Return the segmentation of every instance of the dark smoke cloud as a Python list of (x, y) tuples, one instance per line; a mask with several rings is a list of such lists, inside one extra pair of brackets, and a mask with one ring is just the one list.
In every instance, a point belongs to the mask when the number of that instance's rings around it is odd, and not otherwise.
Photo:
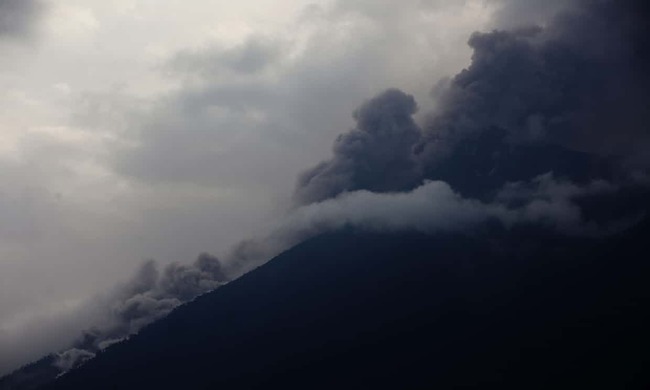
[(45, 4), (39, 0), (0, 0), (0, 39), (4, 37), (23, 37), (28, 36), (33, 33), (34, 26), (41, 15)]
[(178, 306), (214, 289), (224, 284), (230, 279), (217, 258), (208, 254), (201, 254), (193, 264), (169, 264), (161, 273), (153, 260), (144, 263), (133, 278), (109, 296), (92, 303), (103, 306), (104, 317), (99, 325), (86, 331), (71, 348), (58, 354), (54, 364), (63, 371), (67, 371), (94, 357), (96, 353), (136, 333), (145, 326), (165, 316)]
[(358, 127), (338, 137), (333, 148), (334, 158), (303, 173), (299, 179), (299, 185), (296, 197), (302, 203), (317, 202), (334, 196), (342, 192), (363, 189), (379, 192), (407, 189), (415, 184), (418, 176), (415, 165), (410, 156), (411, 150), (420, 137), (420, 131), (412, 117), (418, 108), (414, 98), (398, 90), (393, 89), (387, 91), (362, 105), (354, 114)]
[[(550, 171), (556, 175), (584, 183), (598, 177), (611, 179), (623, 166), (627, 176), (631, 167), (646, 169), (649, 162), (650, 124), (650, 84), (647, 72), (650, 62), (648, 46), (647, 5), (640, 2), (582, 1), (547, 25), (473, 34), (468, 43), (474, 51), (471, 65), (447, 82), (437, 86), (439, 99), (436, 110), (428, 115), (420, 131), (411, 118), (413, 111), (406, 108), (389, 110), (368, 120), (357, 112), (358, 128), (337, 139), (333, 158), (306, 172), (299, 180), (296, 199), (303, 204), (323, 200), (343, 192), (359, 189), (375, 191), (399, 191), (419, 185), (424, 179), (445, 180), (463, 195), (485, 199), (508, 182), (526, 180)], [(360, 111), (373, 113), (384, 107), (415, 107), (399, 103), (409, 100), (405, 94), (393, 90), (366, 103)], [(396, 129), (393, 137), (379, 136), (384, 128)], [(390, 180), (377, 184), (382, 171)]]
[(631, 156), (641, 151), (637, 144), (641, 141), (647, 146), (649, 132), (646, 125), (648, 117), (647, 50), (644, 43), (648, 37), (647, 31), (636, 31), (632, 26), (641, 24), (635, 8), (625, 2), (603, 1), (583, 2), (582, 7), (558, 17), (555, 22), (546, 28), (534, 27), (510, 31), (496, 31), (489, 33), (475, 33), (469, 41), (474, 53), (471, 66), (460, 73), (452, 80), (443, 99), (441, 108), (427, 126), (424, 149), (431, 148), (429, 153), (436, 154), (440, 142), (453, 145), (495, 127), (506, 131), (510, 143), (556, 143), (575, 150), (595, 153)]

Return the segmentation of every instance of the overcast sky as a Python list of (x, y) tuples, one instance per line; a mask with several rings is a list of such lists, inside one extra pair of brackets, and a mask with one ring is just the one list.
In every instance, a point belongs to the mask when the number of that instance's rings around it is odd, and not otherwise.
[[(369, 97), (393, 86), (414, 95), (423, 112), (435, 104), (431, 90), (438, 80), (453, 75), (469, 63), (471, 52), (465, 42), (473, 31), (542, 21), (563, 2), (456, 0), (241, 0), (236, 2), (163, 0), (0, 0), (0, 254), (0, 349), (15, 348), (27, 330), (72, 310), (81, 302), (127, 278), (145, 259), (153, 258), (163, 263), (191, 261), (202, 251), (223, 255), (235, 242), (265, 229), (289, 207), (297, 174), (328, 156), (334, 139), (353, 125), (352, 111)], [(0, 373), (10, 365), (0, 354)]]

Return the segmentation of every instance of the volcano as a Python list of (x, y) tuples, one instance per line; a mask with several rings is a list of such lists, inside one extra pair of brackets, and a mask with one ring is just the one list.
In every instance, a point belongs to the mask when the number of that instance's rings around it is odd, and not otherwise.
[(650, 220), (608, 239), (570, 238), (534, 227), (522, 227), (510, 231), (488, 224), (469, 234), (371, 234), (348, 230), (319, 236), (290, 249), (264, 265), (225, 286), (184, 305), (131, 338), (102, 352), (92, 361), (60, 377), (44, 389), (238, 388), (462, 388), (466, 387), (533, 388), (630, 388), (648, 385), (648, 322), (644, 316), (650, 294), (646, 286), (650, 271), (647, 237), (650, 229)]

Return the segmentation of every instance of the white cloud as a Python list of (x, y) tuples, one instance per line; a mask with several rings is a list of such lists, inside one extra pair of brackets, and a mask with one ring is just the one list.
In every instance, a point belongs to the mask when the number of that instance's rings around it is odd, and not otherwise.
[(72, 44), (80, 40), (91, 40), (94, 33), (100, 29), (100, 23), (92, 9), (87, 7), (61, 2), (54, 7), (49, 17), (47, 25), (47, 34), (56, 38), (56, 39), (65, 41)]

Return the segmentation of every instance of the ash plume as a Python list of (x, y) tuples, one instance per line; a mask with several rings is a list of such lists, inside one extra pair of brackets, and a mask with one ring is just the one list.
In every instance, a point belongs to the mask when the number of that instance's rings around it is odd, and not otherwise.
[(408, 189), (413, 186), (417, 177), (415, 164), (410, 155), (411, 150), (420, 137), (420, 131), (412, 117), (418, 108), (413, 97), (395, 89), (391, 89), (370, 100), (356, 110), (353, 115), (357, 123), (357, 127), (349, 132), (338, 137), (333, 148), (334, 158), (307, 171), (300, 176), (296, 198), (303, 203), (309, 203), (326, 199), (345, 191), (352, 191), (362, 189), (379, 192)]
[(119, 287), (110, 295), (91, 303), (101, 306), (105, 316), (97, 326), (84, 332), (71, 348), (58, 354), (54, 365), (64, 372), (76, 367), (95, 356), (98, 352), (136, 333), (145, 326), (165, 316), (175, 308), (228, 282), (230, 278), (226, 274), (219, 259), (204, 252), (191, 264), (183, 264), (173, 263), (165, 267), (161, 272), (154, 261), (150, 260), (144, 263), (130, 281)]
[[(439, 87), (437, 106), (418, 127), (412, 117), (415, 105), (406, 94), (393, 90), (368, 101), (359, 111), (370, 116), (355, 114), (358, 127), (337, 139), (332, 158), (305, 172), (298, 181), (295, 197), (300, 205), (333, 197), (343, 192), (363, 189), (378, 192), (401, 191), (414, 188), (425, 179), (445, 181), (465, 196), (487, 199), (507, 182), (527, 180), (551, 171), (557, 176), (583, 183), (596, 178), (609, 179), (630, 174), (634, 170), (648, 170), (649, 158), (650, 81), (646, 69), (650, 68), (650, 54), (646, 44), (650, 36), (647, 25), (648, 7), (645, 3), (632, 1), (584, 1), (558, 16), (548, 25), (472, 34), (469, 43), (474, 52), (470, 66)], [(390, 179), (377, 185), (375, 178), (383, 170)], [(393, 129), (393, 137), (382, 136), (387, 128)], [(386, 160), (367, 156), (386, 156)]]

